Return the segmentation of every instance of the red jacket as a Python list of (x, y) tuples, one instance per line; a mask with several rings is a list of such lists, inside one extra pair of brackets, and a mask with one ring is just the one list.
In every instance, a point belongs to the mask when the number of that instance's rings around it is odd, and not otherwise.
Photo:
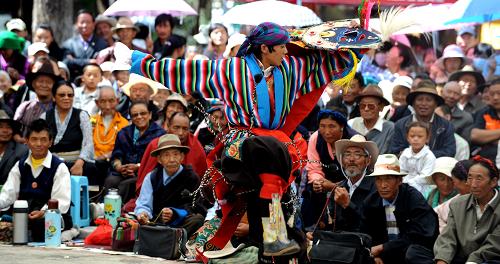
[[(182, 163), (186, 165), (191, 165), (193, 169), (200, 178), (202, 177), (207, 169), (206, 156), (204, 149), (201, 144), (195, 136), (189, 133), (186, 146), (190, 147), (190, 151), (186, 155)], [(152, 157), (150, 154), (153, 150), (157, 148), (158, 144), (159, 138), (156, 138), (149, 143), (147, 147), (141, 160), (141, 163), (136, 184), (136, 195), (138, 196), (142, 187), (142, 183), (146, 175), (153, 170), (158, 163), (156, 157)]]

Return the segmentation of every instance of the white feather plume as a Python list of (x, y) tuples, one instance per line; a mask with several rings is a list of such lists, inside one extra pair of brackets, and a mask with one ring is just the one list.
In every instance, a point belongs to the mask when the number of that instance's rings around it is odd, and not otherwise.
[(411, 7), (405, 8), (394, 6), (389, 9), (383, 11), (380, 15), (380, 32), (382, 36), (382, 41), (388, 41), (391, 35), (397, 32), (412, 26), (418, 25), (415, 19), (410, 13), (409, 11)]

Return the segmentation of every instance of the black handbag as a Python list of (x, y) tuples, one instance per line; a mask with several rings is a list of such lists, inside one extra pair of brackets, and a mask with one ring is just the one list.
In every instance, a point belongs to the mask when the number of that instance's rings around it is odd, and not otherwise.
[(313, 245), (310, 254), (311, 263), (326, 264), (364, 264), (373, 262), (370, 251), (371, 247), (371, 237), (365, 233), (347, 232), (317, 231), (313, 233)]
[[(371, 248), (372, 240), (370, 235), (362, 233), (342, 231), (335, 231), (336, 213), (336, 206), (334, 207), (333, 224), (333, 231), (326, 231), (314, 230), (313, 235), (313, 244), (309, 254), (311, 263), (316, 264), (368, 264), (373, 263), (373, 259), (371, 255)], [(319, 219), (314, 228), (316, 228), (326, 209), (329, 203), (331, 196), (335, 190), (335, 187), (327, 197), (328, 198)]]
[(174, 228), (163, 225), (140, 225), (138, 232), (137, 238), (134, 245), (134, 253), (144, 255), (172, 260), (178, 259), (183, 253), (183, 249), (187, 241), (187, 232), (182, 228)]

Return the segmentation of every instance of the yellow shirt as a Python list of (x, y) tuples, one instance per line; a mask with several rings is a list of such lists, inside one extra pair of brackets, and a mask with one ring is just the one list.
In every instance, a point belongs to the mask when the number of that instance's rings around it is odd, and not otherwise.
[(113, 150), (117, 133), (124, 127), (129, 125), (129, 121), (123, 117), (121, 115), (119, 112), (115, 112), (107, 131), (106, 131), (102, 116), (99, 113), (91, 117), (91, 122), (93, 126), (93, 134), (94, 150), (94, 154), (96, 158), (100, 157), (101, 158), (106, 155), (108, 158)]

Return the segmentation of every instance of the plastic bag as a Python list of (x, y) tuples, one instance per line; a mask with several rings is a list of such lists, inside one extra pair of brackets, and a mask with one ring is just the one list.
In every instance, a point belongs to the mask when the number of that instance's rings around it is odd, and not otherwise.
[(90, 235), (85, 238), (84, 243), (86, 245), (98, 245), (111, 246), (112, 244), (112, 237), (113, 229), (108, 220), (106, 219), (96, 219), (94, 224), (98, 225), (98, 226)]

